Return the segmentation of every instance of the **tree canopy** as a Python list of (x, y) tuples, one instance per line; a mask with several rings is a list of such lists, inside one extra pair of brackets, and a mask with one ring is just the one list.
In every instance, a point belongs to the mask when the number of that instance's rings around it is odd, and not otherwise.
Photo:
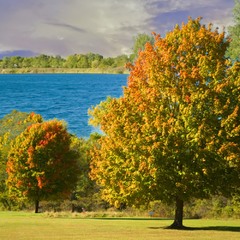
[(27, 199), (35, 202), (35, 212), (38, 212), (39, 202), (38, 201), (64, 197), (69, 197), (75, 185), (79, 171), (74, 152), (70, 150), (71, 138), (64, 125), (61, 121), (53, 120), (45, 122), (33, 124), (27, 128), (24, 132), (19, 135), (12, 144), (9, 152), (7, 165), (8, 181), (7, 181), (11, 198)]
[(176, 203), (175, 220), (172, 227), (182, 228), (183, 203), (193, 198), (205, 198), (213, 194), (230, 194), (239, 188), (239, 133), (240, 129), (239, 122), (240, 110), (239, 112), (240, 64), (236, 61), (234, 65), (224, 57), (229, 44), (224, 34), (212, 29), (212, 23), (207, 27), (201, 24), (199, 18), (195, 20), (189, 19), (188, 23), (176, 27), (163, 38), (155, 33), (155, 44), (146, 44), (145, 50), (141, 51), (134, 65), (129, 65), (130, 75), (123, 96), (118, 99), (109, 99), (91, 110), (92, 122), (99, 125), (104, 134), (99, 141), (100, 145), (92, 151), (91, 176), (103, 187), (102, 194), (103, 198), (116, 206), (123, 204), (133, 205), (137, 206), (148, 203), (153, 200), (161, 200), (167, 203)]
[(56, 68), (64, 68), (65, 70), (70, 69), (79, 68), (84, 69), (88, 68), (97, 69), (112, 69), (117, 68), (114, 70), (119, 70), (121, 73), (125, 68), (125, 64), (129, 62), (130, 58), (126, 55), (120, 55), (116, 57), (105, 57), (101, 56), (103, 55), (92, 53), (91, 52), (86, 54), (75, 54), (67, 56), (66, 59), (59, 56), (50, 56), (43, 54), (38, 55), (40, 56), (30, 57), (22, 57), (18, 56), (8, 57), (3, 57), (3, 59), (0, 59), (0, 69), (10, 69), (15, 72), (21, 69), (29, 70), (33, 71), (39, 68), (61, 70)]

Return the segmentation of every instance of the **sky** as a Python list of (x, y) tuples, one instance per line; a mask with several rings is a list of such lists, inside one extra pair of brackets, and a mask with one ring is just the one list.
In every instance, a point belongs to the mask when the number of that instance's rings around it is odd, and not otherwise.
[(202, 23), (206, 25), (211, 22), (221, 30), (223, 26), (227, 27), (234, 24), (233, 19), (232, 10), (234, 6), (234, 0), (0, 0), (0, 54), (17, 55), (28, 56), (36, 54), (57, 55), (64, 57), (77, 53), (87, 53), (91, 52), (100, 54), (106, 57), (115, 57), (122, 54), (130, 54), (134, 43), (134, 37), (141, 33), (152, 34), (150, 33), (155, 32), (164, 36), (167, 32), (172, 30), (176, 24), (180, 24), (188, 21), (188, 17), (196, 18), (200, 16), (203, 17)]

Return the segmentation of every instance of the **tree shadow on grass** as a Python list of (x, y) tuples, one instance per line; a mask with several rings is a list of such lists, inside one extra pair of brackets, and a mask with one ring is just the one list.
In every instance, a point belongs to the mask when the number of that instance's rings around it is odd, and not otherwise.
[[(240, 226), (215, 226), (197, 227), (187, 227), (185, 226), (181, 229), (176, 229), (169, 227), (148, 227), (148, 229), (167, 229), (185, 231), (221, 231), (236, 232), (240, 232)], [(155, 221), (164, 220), (169, 220), (172, 218), (140, 218), (122, 217), (101, 217), (97, 218), (92, 218), (90, 219), (107, 220), (131, 220), (138, 221), (145, 220), (143, 221), (150, 220), (157, 220)]]
[(184, 227), (181, 229), (175, 229), (168, 227), (149, 227), (149, 229), (169, 229), (173, 230), (188, 231), (219, 231), (237, 232), (240, 232), (240, 225), (239, 227), (237, 226), (209, 226), (205, 227)]

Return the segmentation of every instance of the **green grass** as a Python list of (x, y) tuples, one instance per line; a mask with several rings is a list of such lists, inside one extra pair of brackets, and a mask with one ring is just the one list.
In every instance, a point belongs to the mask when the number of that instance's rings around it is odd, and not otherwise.
[(191, 240), (195, 239), (200, 240), (240, 240), (240, 220), (207, 220), (203, 219), (197, 220), (184, 220), (184, 225), (192, 228), (185, 230), (176, 230), (164, 229), (172, 223), (172, 220), (167, 220), (151, 218), (88, 218), (79, 218), (74, 215), (71, 217), (66, 217), (56, 218), (50, 217), (45, 214), (37, 214), (22, 212), (0, 212), (0, 239), (9, 240), (33, 240), (42, 239), (46, 240), (51, 239), (58, 240), (62, 239), (66, 240), (71, 239), (78, 240), (103, 240), (107, 239), (116, 240), (129, 240), (133, 239), (140, 240), (149, 240), (156, 239), (171, 240)]

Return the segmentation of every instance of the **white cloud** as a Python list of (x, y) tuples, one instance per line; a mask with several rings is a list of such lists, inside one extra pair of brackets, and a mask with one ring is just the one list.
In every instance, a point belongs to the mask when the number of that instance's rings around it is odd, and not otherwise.
[(187, 18), (187, 15), (203, 15), (205, 22), (213, 22), (220, 26), (224, 25), (228, 25), (232, 23), (232, 16), (231, 11), (234, 3), (228, 0), (201, 0), (197, 1), (187, 0), (94, 0), (50, 0), (46, 1), (40, 0), (10, 0), (6, 1), (0, 0), (0, 29), (1, 33), (0, 46), (0, 50), (10, 50), (25, 49), (47, 54), (59, 54), (63, 56), (69, 55), (74, 53), (95, 52), (108, 56), (115, 56), (123, 53), (127, 53), (133, 44), (133, 38), (137, 33), (163, 32), (167, 30), (171, 30), (172, 26)]

